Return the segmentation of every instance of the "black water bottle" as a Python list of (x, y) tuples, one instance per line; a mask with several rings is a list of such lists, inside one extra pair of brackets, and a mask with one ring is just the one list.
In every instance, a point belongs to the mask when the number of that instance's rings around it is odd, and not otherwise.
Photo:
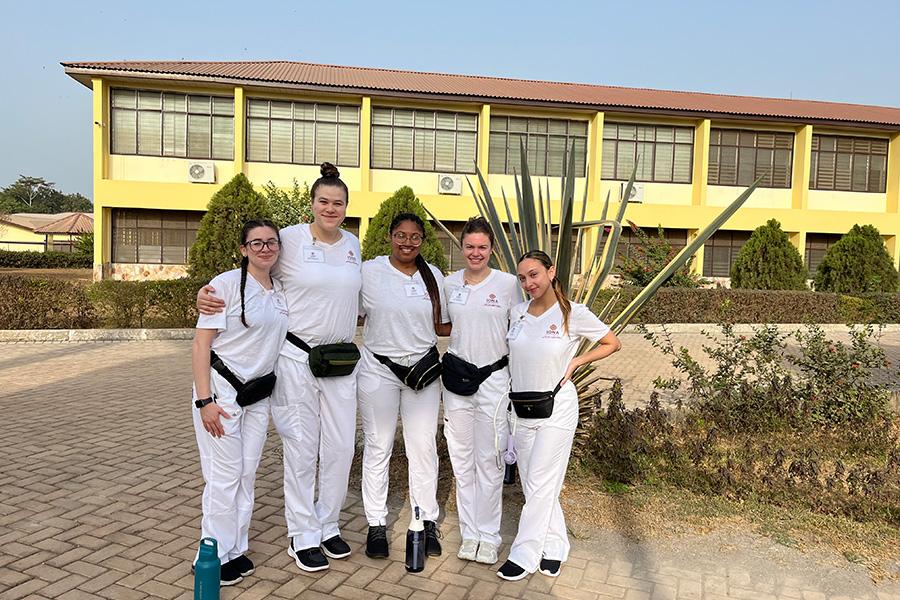
[(503, 483), (506, 485), (512, 485), (516, 483), (516, 464), (515, 462), (505, 465), (505, 469)]
[(423, 571), (425, 563), (425, 542), (424, 525), (420, 515), (420, 510), (418, 506), (413, 506), (413, 513), (406, 539), (406, 554), (405, 567), (408, 572), (417, 573)]

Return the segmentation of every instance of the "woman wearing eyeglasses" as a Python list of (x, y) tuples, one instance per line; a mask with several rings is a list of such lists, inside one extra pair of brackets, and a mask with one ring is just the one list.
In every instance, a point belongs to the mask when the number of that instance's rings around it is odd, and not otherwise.
[[(289, 337), (283, 344), (277, 366), (278, 381), (271, 402), (273, 420), (283, 444), (285, 512), (289, 539), (288, 552), (301, 570), (312, 572), (329, 568), (328, 558), (339, 559), (348, 557), (352, 551), (339, 532), (339, 516), (346, 496), (350, 469), (355, 447), (356, 421), (356, 375), (351, 364), (349, 374), (314, 373), (310, 359), (320, 355), (319, 350), (336, 345), (349, 345), (355, 336), (361, 280), (361, 252), (358, 238), (340, 227), (345, 218), (348, 202), (348, 189), (333, 164), (323, 163), (321, 175), (310, 188), (314, 222), (291, 226), (282, 230), (282, 257), (274, 274), (283, 284), (290, 314)], [(202, 310), (216, 307), (215, 299), (206, 303), (202, 289), (197, 306)]]
[(450, 334), (443, 289), (443, 276), (439, 270), (425, 261), (419, 252), (425, 237), (424, 223), (416, 214), (400, 213), (390, 223), (391, 254), (366, 261), (362, 268), (363, 281), (360, 312), (365, 318), (362, 357), (358, 375), (359, 406), (363, 424), (364, 443), (362, 488), (365, 514), (369, 525), (366, 553), (370, 558), (387, 558), (389, 545), (386, 534), (389, 465), (394, 443), (398, 412), (401, 417), (408, 469), (410, 495), (424, 522), (427, 555), (440, 555), (441, 549), (435, 522), (439, 513), (437, 498), (438, 462), (436, 438), (441, 389), (438, 379), (440, 369), (436, 346), (437, 336)]
[(205, 483), (202, 501), (201, 536), (216, 538), (221, 564), (221, 585), (234, 585), (254, 571), (253, 563), (247, 558), (249, 526), (254, 502), (254, 482), (268, 427), (269, 396), (274, 384), (274, 367), (288, 324), (287, 304), (280, 284), (271, 277), (271, 270), (280, 255), (278, 231), (269, 220), (252, 220), (242, 228), (240, 250), (243, 257), (240, 268), (220, 274), (210, 282), (229, 306), (227, 311), (199, 317), (192, 350), (192, 367), (194, 379), (194, 402), (193, 419)]

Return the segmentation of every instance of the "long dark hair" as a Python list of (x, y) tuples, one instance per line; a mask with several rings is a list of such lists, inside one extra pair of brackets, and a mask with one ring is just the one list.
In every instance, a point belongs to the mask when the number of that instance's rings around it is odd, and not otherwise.
[[(568, 334), (568, 330), (569, 316), (571, 312), (571, 304), (558, 278), (554, 277), (551, 281), (553, 291), (560, 306), (561, 311), (563, 315), (563, 324), (565, 333)], [(521, 262), (527, 259), (534, 259), (538, 261), (547, 269), (553, 266), (552, 260), (545, 252), (538, 250), (533, 250), (522, 255), (517, 264), (521, 264)]]
[(460, 243), (463, 243), (464, 238), (469, 234), (480, 233), (486, 234), (493, 249), (494, 243), (494, 234), (488, 221), (482, 216), (469, 218), (462, 230), (460, 237)]
[[(437, 326), (441, 321), (440, 294), (436, 280), (432, 271), (426, 260), (422, 257), (420, 245), (420, 250), (415, 259), (415, 264), (426, 286), (432, 306), (433, 323)], [(395, 216), (390, 225), (389, 232), (392, 236), (397, 227), (403, 222), (410, 221), (416, 224), (421, 231), (423, 239), (422, 243), (424, 246), (425, 238), (425, 226), (423, 221), (417, 214), (405, 212)]]
[[(249, 233), (254, 229), (260, 227), (268, 227), (274, 230), (280, 243), (280, 235), (277, 226), (271, 221), (267, 219), (253, 219), (246, 222), (243, 226), (241, 232), (240, 242), (242, 246), (246, 244)], [(241, 310), (241, 321), (245, 328), (249, 327), (245, 317), (245, 290), (248, 271), (249, 259), (247, 256), (243, 256), (240, 264), (241, 272), (240, 290)]]
[(336, 166), (327, 162), (321, 163), (320, 172), (321, 176), (315, 181), (310, 189), (310, 196), (311, 200), (315, 200), (315, 195), (317, 188), (321, 185), (338, 187), (344, 191), (347, 205), (349, 202), (349, 193), (347, 185), (340, 179), (340, 173)]

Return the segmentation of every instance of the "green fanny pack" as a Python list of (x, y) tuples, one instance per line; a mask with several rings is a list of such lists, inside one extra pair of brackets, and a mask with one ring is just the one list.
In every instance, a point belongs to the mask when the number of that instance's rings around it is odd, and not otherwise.
[(356, 345), (352, 343), (343, 343), (325, 344), (312, 347), (289, 331), (286, 336), (287, 341), (308, 353), (309, 357), (308, 361), (311, 372), (316, 377), (329, 377), (346, 376), (352, 374), (360, 358), (360, 353)]

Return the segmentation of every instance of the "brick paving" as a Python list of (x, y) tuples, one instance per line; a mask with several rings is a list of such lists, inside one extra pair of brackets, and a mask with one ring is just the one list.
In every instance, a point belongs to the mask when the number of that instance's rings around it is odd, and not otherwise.
[[(144, 341), (140, 342), (34, 343), (0, 344), (0, 457), (0, 600), (27, 598), (101, 599), (191, 598), (193, 581), (188, 567), (197, 543), (202, 485), (187, 400), (190, 392), (189, 341)], [(863, 568), (837, 558), (805, 555), (758, 537), (687, 536), (674, 541), (627, 542), (613, 532), (597, 531), (573, 540), (572, 557), (556, 580), (537, 574), (517, 583), (501, 582), (491, 568), (455, 558), (459, 535), (451, 508), (443, 522), (445, 556), (429, 559), (424, 574), (412, 575), (404, 571), (402, 542), (408, 511), (402, 509), (393, 530), (392, 560), (374, 562), (357, 550), (347, 561), (331, 561), (331, 570), (315, 575), (300, 573), (286, 552), (279, 442), (275, 434), (269, 438), (258, 475), (257, 503), (251, 534), (251, 554), (258, 571), (236, 587), (223, 589), (223, 599), (286, 598), (451, 598), (685, 599), (710, 598), (827, 600), (843, 598), (900, 599), (900, 584), (872, 584)], [(666, 375), (664, 361), (636, 335), (627, 338), (624, 350), (605, 365), (606, 374), (623, 377), (629, 402), (641, 402), (656, 375)], [(358, 490), (352, 488), (344, 514), (344, 534), (356, 551), (364, 542), (366, 526)], [(504, 540), (511, 540), (518, 514), (510, 509), (504, 517)], [(676, 341), (698, 350), (703, 341), (701, 335), (683, 334)], [(894, 358), (900, 355), (900, 333), (884, 340)], [(392, 496), (396, 514), (402, 502), (398, 485)], [(441, 499), (453, 508), (446, 488)], [(516, 490), (507, 489), (512, 504)]]

